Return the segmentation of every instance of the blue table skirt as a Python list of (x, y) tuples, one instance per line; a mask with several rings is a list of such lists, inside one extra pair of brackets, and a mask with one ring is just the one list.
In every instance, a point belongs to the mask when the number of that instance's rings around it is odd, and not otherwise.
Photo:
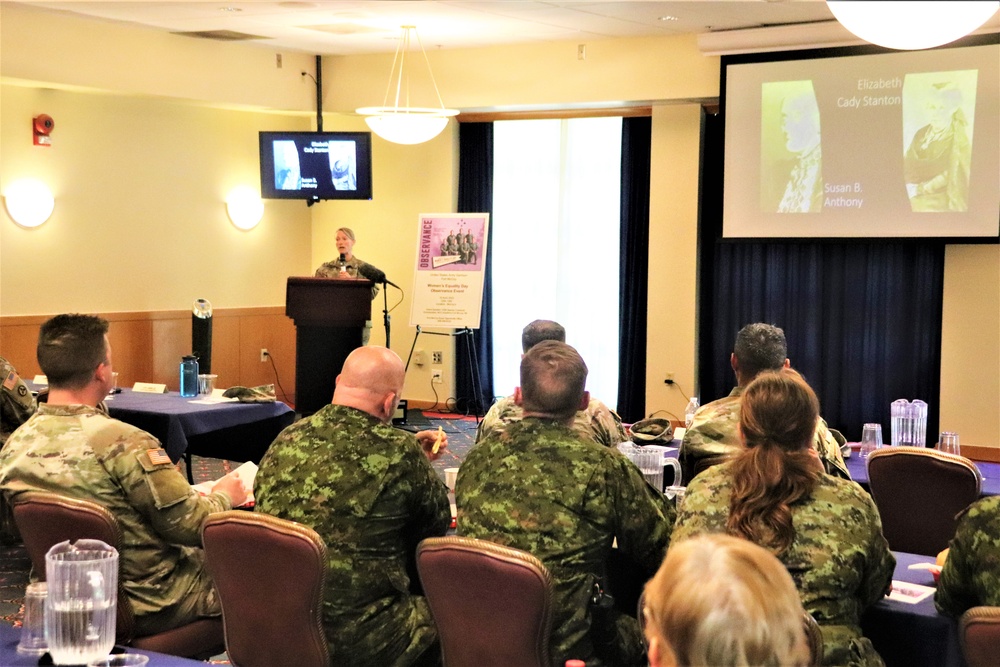
[[(38, 667), (40, 656), (27, 656), (17, 653), (16, 648), (20, 638), (20, 628), (16, 628), (6, 623), (0, 623), (0, 667)], [(149, 656), (148, 667), (206, 667), (206, 663), (189, 659), (136, 649), (128, 647), (124, 651), (128, 653), (137, 653)]]

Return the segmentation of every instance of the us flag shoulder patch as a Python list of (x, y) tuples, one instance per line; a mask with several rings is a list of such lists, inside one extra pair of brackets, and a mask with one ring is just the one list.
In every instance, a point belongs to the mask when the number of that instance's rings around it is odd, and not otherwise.
[(147, 454), (151, 463), (155, 465), (166, 464), (170, 464), (171, 460), (164, 450), (161, 448), (159, 449), (148, 449)]
[(17, 384), (18, 380), (18, 376), (15, 371), (11, 370), (5, 378), (3, 382), (4, 387), (10, 390), (14, 388)]

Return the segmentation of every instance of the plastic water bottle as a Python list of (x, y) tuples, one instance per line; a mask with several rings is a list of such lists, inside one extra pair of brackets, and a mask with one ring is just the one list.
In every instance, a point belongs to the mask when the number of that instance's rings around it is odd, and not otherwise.
[(689, 429), (692, 425), (695, 412), (699, 409), (699, 400), (696, 396), (692, 396), (689, 401), (685, 410), (685, 428)]
[(197, 396), (198, 392), (198, 384), (199, 364), (196, 356), (192, 355), (183, 356), (180, 366), (180, 396), (189, 398)]

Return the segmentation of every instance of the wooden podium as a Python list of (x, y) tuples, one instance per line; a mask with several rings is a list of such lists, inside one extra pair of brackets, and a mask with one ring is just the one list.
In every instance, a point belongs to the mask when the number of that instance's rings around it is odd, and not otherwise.
[(336, 378), (350, 352), (362, 345), (362, 332), (371, 315), (372, 289), (373, 283), (367, 280), (353, 280), (307, 277), (289, 277), (286, 286), (286, 314), (296, 324), (296, 411), (305, 417), (312, 414), (331, 402)]

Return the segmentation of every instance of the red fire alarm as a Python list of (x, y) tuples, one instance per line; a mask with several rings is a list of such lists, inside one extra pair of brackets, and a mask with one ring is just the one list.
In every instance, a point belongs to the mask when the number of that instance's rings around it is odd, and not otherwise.
[(51, 137), (49, 136), (54, 127), (54, 121), (49, 115), (41, 114), (33, 119), (33, 129), (34, 145), (47, 146), (51, 146)]

